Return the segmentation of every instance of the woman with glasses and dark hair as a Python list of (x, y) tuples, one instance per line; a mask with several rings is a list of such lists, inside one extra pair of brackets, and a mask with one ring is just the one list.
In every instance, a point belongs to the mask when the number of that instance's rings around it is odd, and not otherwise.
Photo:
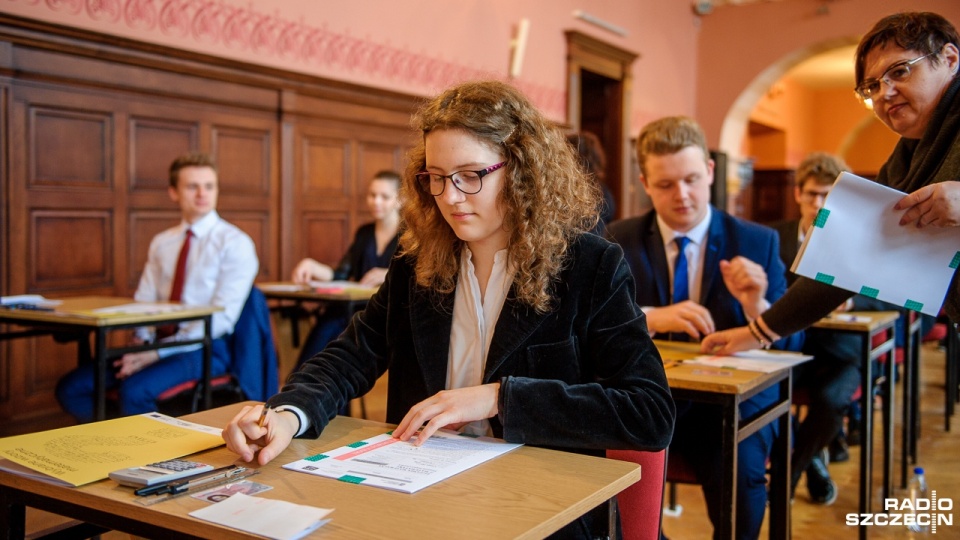
[[(917, 227), (960, 227), (960, 79), (957, 75), (960, 64), (960, 38), (954, 26), (940, 15), (927, 12), (905, 12), (891, 15), (879, 21), (862, 39), (856, 51), (856, 93), (865, 102), (869, 102), (878, 119), (902, 137), (879, 172), (877, 182), (907, 193), (893, 209), (902, 213), (899, 225)], [(814, 323), (854, 294), (801, 276), (782, 298), (754, 322), (762, 333), (774, 339), (803, 329)], [(756, 348), (757, 342), (747, 326), (710, 335), (702, 343), (703, 350), (721, 354)], [(943, 306), (951, 321), (960, 322), (960, 281), (955, 273)]]
[[(658, 353), (647, 332), (644, 314), (635, 303), (633, 279), (619, 247), (587, 232), (595, 221), (598, 195), (562, 134), (517, 90), (502, 82), (461, 83), (429, 101), (414, 117), (414, 126), (422, 135), (412, 152), (401, 189), (403, 229), (398, 252), (382, 286), (342, 335), (290, 377), (281, 392), (266, 402), (269, 409), (261, 423), (262, 406), (244, 408), (223, 431), (227, 446), (245, 461), (269, 462), (287, 447), (293, 437), (316, 437), (346, 401), (370, 391), (379, 376), (389, 369), (387, 421), (398, 424), (393, 436), (419, 444), (444, 426), (475, 434), (488, 434), (514, 442), (558, 448), (599, 456), (610, 448), (654, 450), (664, 449), (671, 439), (675, 410)], [(606, 508), (598, 508), (559, 532), (562, 537), (598, 537), (606, 527)]]

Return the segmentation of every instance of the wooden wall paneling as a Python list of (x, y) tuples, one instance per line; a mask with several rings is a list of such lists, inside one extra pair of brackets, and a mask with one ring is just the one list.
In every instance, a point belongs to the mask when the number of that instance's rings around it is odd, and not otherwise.
[(155, 118), (132, 115), (129, 121), (128, 164), (131, 192), (146, 191), (159, 191), (165, 194), (169, 186), (169, 165), (176, 156), (199, 149), (199, 126), (196, 120), (176, 120)]
[(310, 257), (336, 268), (352, 238), (353, 233), (348, 211), (329, 211), (308, 212), (303, 215), (302, 219), (306, 249), (302, 257)]
[[(94, 92), (70, 92), (29, 84), (13, 86), (11, 139), (19, 142), (10, 146), (10, 234), (11, 257), (18, 257), (26, 261), (24, 265), (10, 269), (10, 289), (19, 293), (40, 293), (77, 294), (84, 292), (111, 293), (115, 274), (114, 255), (125, 248), (115, 242), (114, 227), (120, 225), (114, 218), (116, 212), (125, 212), (123, 183), (117, 184), (114, 178), (126, 176), (116, 168), (115, 155), (117, 112), (111, 109), (111, 96)], [(76, 249), (76, 238), (84, 238), (83, 250)], [(69, 258), (69, 265), (51, 264), (65, 259), (60, 253)], [(69, 222), (77, 220), (76, 227)]]
[(29, 230), (30, 248), (26, 266), (27, 276), (27, 290), (52, 292), (101, 288), (112, 288), (114, 277), (113, 212), (109, 210), (93, 210), (87, 211), (68, 209), (47, 210), (43, 209), (31, 209)]
[[(277, 159), (279, 143), (275, 119), (235, 116), (229, 125), (218, 118), (211, 126), (211, 151), (217, 163), (220, 188), (218, 208), (222, 216), (248, 233), (256, 244), (260, 265), (259, 278), (270, 280), (279, 279), (279, 217), (277, 212), (279, 197), (279, 164)], [(244, 215), (246, 220), (242, 223), (237, 223), (230, 219), (230, 215)]]
[[(261, 278), (286, 279), (294, 263), (306, 254), (329, 253), (324, 259), (336, 263), (360, 223), (366, 221), (364, 195), (368, 179), (380, 168), (401, 168), (412, 139), (408, 121), (417, 101), (415, 97), (246, 64), (0, 14), (0, 244), (3, 294), (34, 292), (54, 296), (89, 294), (132, 294), (144, 265), (149, 241), (156, 233), (176, 223), (180, 216), (165, 191), (168, 162), (185, 150), (196, 149), (213, 153), (221, 162), (220, 214), (249, 233), (257, 244), (261, 260)], [(43, 338), (3, 343), (0, 352), (0, 436), (66, 423), (52, 394), (55, 383), (77, 361), (76, 346)]]
[(298, 228), (303, 253), (293, 253), (293, 260), (288, 262), (288, 276), (296, 262), (305, 257), (310, 257), (329, 265), (336, 265), (352, 239), (352, 223), (354, 182), (353, 159), (353, 142), (343, 134), (327, 134), (319, 126), (298, 124), (295, 140), (295, 170), (293, 216)]

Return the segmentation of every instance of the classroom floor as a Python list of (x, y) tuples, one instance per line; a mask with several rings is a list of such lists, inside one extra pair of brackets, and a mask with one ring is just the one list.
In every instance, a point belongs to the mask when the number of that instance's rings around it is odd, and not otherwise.
[[(960, 469), (957, 465), (960, 445), (960, 415), (955, 416), (951, 433), (944, 432), (944, 353), (934, 344), (925, 344), (921, 351), (921, 437), (919, 443), (919, 464), (925, 468), (930, 489), (936, 489), (940, 498), (960, 499)], [(832, 506), (813, 505), (809, 502), (804, 479), (800, 482), (792, 509), (792, 532), (794, 538), (803, 539), (813, 538), (852, 539), (857, 537), (857, 528), (845, 525), (845, 514), (858, 512), (859, 446), (851, 447), (849, 462), (830, 464), (829, 469), (839, 488), (839, 497)], [(679, 517), (665, 516), (663, 520), (664, 534), (672, 540), (710, 538), (712, 528), (706, 516), (702, 495), (698, 486), (680, 485), (678, 500), (683, 509)], [(292, 348), (288, 321), (275, 321), (275, 333), (279, 344), (282, 376), (289, 372), (296, 360), (296, 350)], [(383, 421), (385, 416), (386, 398), (386, 381), (384, 377), (364, 400), (368, 419)], [(48, 530), (62, 520), (57, 517), (28, 509), (27, 532)], [(907, 539), (913, 536), (903, 528), (870, 527), (869, 537)], [(879, 487), (882, 443), (878, 426), (875, 433), (874, 486)], [(942, 527), (937, 531), (941, 538), (960, 538), (960, 520), (951, 527)], [(112, 540), (124, 540), (132, 537), (119, 533), (108, 533), (102, 538)], [(352, 405), (352, 414), (360, 417), (360, 402), (356, 399)], [(895, 487), (899, 487), (899, 456), (895, 464)], [(873, 498), (879, 508), (880, 495), (878, 490)], [(760, 537), (767, 538), (766, 521)], [(879, 427), (880, 415), (877, 410), (875, 422)], [(899, 432), (894, 437), (899, 451)], [(954, 510), (956, 520), (960, 518), (960, 510)]]

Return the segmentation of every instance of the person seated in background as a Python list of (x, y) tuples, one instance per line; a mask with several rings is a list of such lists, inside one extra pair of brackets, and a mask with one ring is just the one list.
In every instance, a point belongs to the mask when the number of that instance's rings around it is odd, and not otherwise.
[[(216, 166), (211, 157), (201, 153), (190, 153), (177, 158), (170, 166), (168, 195), (180, 207), (181, 223), (158, 234), (150, 243), (147, 261), (134, 296), (138, 302), (180, 301), (185, 304), (218, 306), (224, 309), (212, 315), (212, 376), (225, 373), (231, 361), (224, 337), (232, 333), (259, 269), (255, 245), (249, 236), (219, 216), (216, 209), (219, 190)], [(139, 414), (156, 410), (156, 399), (160, 393), (182, 382), (199, 379), (202, 375), (202, 350), (199, 344), (126, 354), (114, 362), (115, 372), (107, 373), (107, 388), (118, 388), (120, 412), (124, 415)], [(56, 396), (62, 407), (81, 422), (93, 421), (94, 370), (92, 364), (83, 364), (57, 382)], [(203, 321), (193, 321), (176, 325), (137, 328), (132, 344), (141, 344), (155, 340), (180, 341), (200, 339), (203, 335)]]
[[(375, 221), (360, 226), (356, 232), (352, 243), (335, 269), (311, 258), (306, 258), (299, 262), (293, 271), (292, 278), (295, 283), (308, 283), (312, 281), (349, 280), (368, 286), (379, 286), (384, 280), (389, 263), (397, 248), (400, 219), (399, 212), (399, 189), (401, 180), (399, 174), (393, 171), (384, 170), (377, 173), (369, 183), (366, 198), (367, 207)], [(328, 304), (317, 315), (317, 319), (306, 339), (298, 357), (297, 367), (319, 352), (345, 329), (351, 314), (344, 305)]]
[[(785, 269), (780, 259), (776, 233), (767, 227), (743, 221), (713, 207), (710, 202), (714, 163), (709, 157), (704, 133), (694, 120), (684, 117), (667, 117), (650, 123), (641, 130), (636, 144), (641, 184), (653, 203), (653, 210), (642, 216), (611, 222), (607, 234), (622, 247), (636, 283), (636, 301), (646, 313), (648, 330), (657, 339), (696, 340), (717, 330), (743, 325), (757, 317), (786, 290)], [(676, 427), (669, 454), (682, 456), (692, 467), (705, 495), (709, 517), (715, 528), (724, 518), (720, 502), (723, 468), (721, 452), (721, 411), (716, 405), (678, 401)], [(777, 432), (776, 423), (770, 423), (738, 444), (736, 538), (758, 538), (767, 502), (766, 465)], [(777, 400), (779, 389), (775, 385), (739, 405), (744, 422), (760, 413)], [(802, 341), (802, 334), (767, 346), (798, 351)]]
[[(831, 479), (827, 466), (826, 447), (842, 430), (844, 416), (860, 383), (861, 336), (810, 327), (807, 331), (803, 352), (815, 358), (794, 368), (795, 387), (807, 391), (808, 403), (806, 415), (797, 428), (791, 464), (792, 477), (791, 494), (795, 490), (801, 476), (806, 471), (808, 492), (813, 503), (831, 505), (838, 495), (836, 483)], [(786, 267), (792, 266), (798, 250), (839, 174), (850, 169), (841, 159), (826, 153), (813, 152), (800, 163), (795, 175), (794, 199), (799, 208), (801, 218), (773, 224), (780, 237), (780, 257)], [(879, 309), (881, 303), (873, 299), (857, 295), (837, 308), (842, 311)], [(787, 281), (791, 285), (798, 277), (788, 270)]]
[(599, 220), (592, 232), (601, 236), (605, 234), (606, 227), (614, 218), (616, 214), (615, 200), (605, 180), (606, 172), (606, 159), (604, 150), (598, 137), (591, 132), (584, 131), (567, 135), (567, 140), (576, 150), (582, 165), (585, 170), (599, 186), (603, 197), (599, 211)]
[[(263, 405), (247, 406), (222, 431), (226, 446), (244, 461), (270, 462), (288, 447), (293, 437), (317, 437), (345, 402), (368, 392), (383, 373), (389, 372), (386, 422), (398, 424), (391, 435), (420, 445), (441, 427), (454, 428), (469, 434), (487, 434), (513, 442), (602, 456), (607, 449), (661, 450), (670, 442), (675, 408), (659, 354), (647, 333), (644, 315), (634, 302), (634, 284), (620, 248), (588, 232), (595, 223), (599, 192), (584, 174), (563, 134), (516, 89), (498, 80), (457, 84), (426, 103), (413, 117), (418, 136), (403, 179), (401, 252), (392, 261), (384, 283), (338, 338), (289, 377), (281, 392), (268, 400), (262, 423)], [(557, 532), (561, 538), (598, 538), (608, 534), (608, 505), (602, 504)]]

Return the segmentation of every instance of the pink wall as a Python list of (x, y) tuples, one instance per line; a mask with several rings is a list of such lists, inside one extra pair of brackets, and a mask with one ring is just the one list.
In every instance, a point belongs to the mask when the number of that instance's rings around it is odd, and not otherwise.
[[(521, 17), (530, 19), (530, 30), (522, 71), (517, 83), (553, 119), (566, 122), (566, 48), (563, 30), (575, 29), (640, 55), (634, 66), (634, 89), (632, 97), (632, 132), (637, 132), (643, 123), (664, 113), (694, 114), (698, 22), (687, 2), (585, 1), (561, 0), (403, 0), (357, 0), (350, 2), (321, 2), (309, 0), (0, 0), (0, 9), (8, 13), (149, 42), (416, 95), (430, 95), (455, 81), (483, 77), (505, 78), (508, 70), (511, 38)], [(571, 13), (577, 8), (626, 29), (626, 38), (577, 20)]]
[[(737, 101), (752, 84), (761, 79), (775, 80), (788, 69), (814, 53), (817, 48), (830, 48), (830, 44), (855, 41), (883, 16), (902, 10), (924, 10), (938, 12), (955, 23), (960, 23), (960, 2), (953, 0), (845, 0), (830, 2), (797, 1), (758, 2), (736, 6), (731, 5), (718, 8), (710, 15), (703, 17), (698, 48), (698, 81), (696, 104), (697, 116), (706, 131), (711, 144), (719, 144), (724, 124)], [(817, 7), (827, 6), (829, 14), (817, 15)], [(732, 145), (731, 150), (740, 146)]]

